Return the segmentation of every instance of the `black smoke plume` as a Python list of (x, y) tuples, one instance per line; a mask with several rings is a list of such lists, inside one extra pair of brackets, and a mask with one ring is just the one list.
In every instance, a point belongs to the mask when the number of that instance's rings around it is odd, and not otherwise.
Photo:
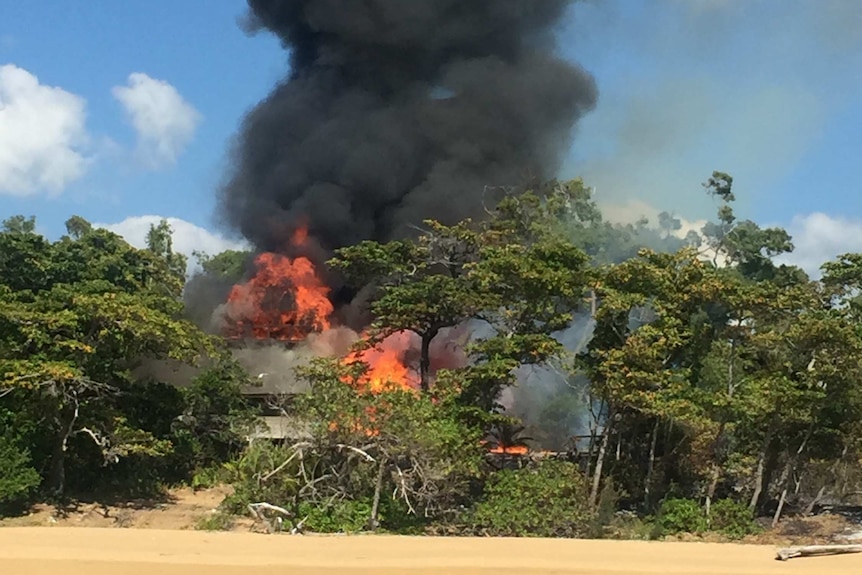
[(260, 250), (282, 251), (296, 225), (305, 224), (324, 251), (370, 239), (383, 241), (406, 235), (428, 217), (448, 223), (482, 215), (484, 187), (518, 184), (528, 178), (553, 178), (578, 118), (593, 107), (597, 97), (594, 81), (585, 71), (555, 55), (554, 29), (567, 12), (571, 0), (249, 0), (249, 27), (276, 33), (290, 54), (290, 73), (244, 120), (233, 151), (233, 164), (220, 196), (220, 215)]

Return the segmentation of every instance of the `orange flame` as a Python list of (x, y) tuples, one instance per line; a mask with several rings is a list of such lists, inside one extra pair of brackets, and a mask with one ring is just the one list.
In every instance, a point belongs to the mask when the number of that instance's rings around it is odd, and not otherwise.
[[(255, 258), (256, 274), (244, 284), (234, 285), (228, 297), (228, 323), (227, 336), (232, 337), (247, 337), (293, 341), (301, 340), (313, 332), (319, 332), (329, 328), (333, 306), (329, 299), (329, 289), (318, 275), (312, 262), (304, 257), (291, 258), (266, 251)], [(291, 243), (296, 246), (304, 245), (309, 231), (304, 227), (299, 227), (294, 233)]]
[(496, 446), (490, 449), (489, 448), (489, 453), (500, 454), (523, 455), (529, 454), (529, 449), (525, 446)]
[(380, 393), (392, 385), (405, 389), (415, 390), (419, 388), (419, 376), (404, 363), (404, 356), (411, 346), (411, 332), (402, 331), (391, 335), (375, 347), (359, 352), (352, 352), (344, 360), (345, 364), (361, 361), (367, 363), (369, 368), (359, 382), (375, 393)]
[[(347, 425), (340, 425), (335, 422), (330, 422), (328, 426), (329, 431), (334, 432), (344, 429), (344, 430), (355, 433), (362, 432), (368, 437), (375, 437), (379, 435), (379, 430), (371, 428), (367, 428), (357, 421), (347, 422)], [(373, 406), (369, 406), (365, 408), (366, 415), (371, 423), (375, 422), (377, 412)]]

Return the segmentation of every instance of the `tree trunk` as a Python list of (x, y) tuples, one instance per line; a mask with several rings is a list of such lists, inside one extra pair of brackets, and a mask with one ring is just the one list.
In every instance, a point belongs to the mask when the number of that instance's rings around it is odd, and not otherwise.
[(66, 480), (65, 469), (65, 456), (67, 449), (68, 440), (71, 434), (78, 415), (77, 405), (71, 413), (64, 413), (62, 407), (60, 413), (57, 418), (57, 432), (52, 449), (52, 454), (50, 466), (49, 477), (50, 491), (54, 496), (58, 497), (62, 496), (65, 491), (65, 484)]
[(713, 441), (711, 448), (713, 461), (711, 466), (710, 475), (710, 482), (708, 486), (705, 501), (705, 510), (708, 522), (710, 520), (711, 506), (721, 475), (721, 466), (719, 448), (725, 432), (726, 426), (726, 422), (723, 418), (719, 425), (719, 429)]
[(788, 457), (788, 460), (785, 464), (779, 482), (781, 492), (778, 504), (771, 523), (772, 528), (776, 527), (780, 519), (784, 504), (786, 500), (787, 488), (787, 479), (788, 479), (793, 459)]
[(812, 500), (806, 507), (802, 515), (806, 517), (811, 516), (815, 507), (822, 499), (826, 492), (826, 486), (822, 485), (818, 491), (816, 495)]
[(430, 344), (436, 334), (437, 331), (421, 334), (420, 374), (420, 387), (423, 392), (428, 392), (430, 385), (429, 379), (430, 377)]
[(49, 477), (50, 490), (53, 495), (57, 497), (62, 496), (65, 489), (65, 451), (64, 440), (65, 430), (61, 429), (58, 433), (53, 446), (50, 466)]
[[(816, 506), (826, 494), (828, 485), (824, 484), (819, 489), (816, 495), (806, 507), (803, 513), (804, 516), (810, 516)], [(841, 456), (830, 466), (829, 473), (830, 476), (834, 475), (846, 456), (848, 451), (848, 446), (845, 445)], [(826, 481), (830, 480), (827, 476)]]
[(760, 449), (755, 476), (754, 490), (749, 505), (749, 510), (755, 511), (759, 502), (763, 489), (765, 468), (768, 455), (768, 449), (774, 435), (775, 425), (773, 419), (770, 423)]
[(657, 418), (652, 432), (646, 478), (644, 484), (644, 508), (648, 510), (650, 506), (651, 488), (654, 469), (655, 457), (657, 442), (661, 419)]
[[(720, 422), (719, 429), (713, 441), (712, 449), (713, 461), (710, 474), (710, 482), (708, 486), (705, 501), (705, 511), (708, 523), (711, 522), (711, 506), (721, 475), (721, 465), (723, 458), (719, 452), (720, 447), (726, 430), (726, 415), (723, 415)], [(735, 376), (734, 371), (735, 364), (736, 342), (735, 338), (730, 340), (730, 356), (727, 369), (727, 396), (729, 400), (733, 399), (735, 389), (734, 380)]]
[(711, 506), (720, 477), (721, 473), (721, 466), (714, 462), (712, 466), (710, 482), (707, 491), (705, 503), (705, 511), (708, 524), (711, 524)]
[[(587, 455), (587, 460), (585, 473), (587, 477), (590, 477), (593, 469), (593, 457), (598, 435), (599, 417), (601, 416), (596, 414), (591, 409), (590, 428), (590, 436)], [(597, 413), (600, 414), (604, 409), (605, 402), (602, 400)]]
[(779, 484), (781, 491), (778, 506), (772, 520), (772, 525), (773, 529), (777, 525), (781, 515), (786, 498), (788, 488), (787, 484), (790, 474), (795, 466), (800, 456), (804, 451), (807, 445), (807, 442), (812, 434), (814, 429), (814, 422), (812, 421), (803, 440), (793, 456), (789, 457), (782, 472)]
[(603, 468), (609, 445), (612, 429), (613, 414), (609, 412), (608, 420), (605, 427), (602, 438), (593, 475), (589, 501), (589, 505), (591, 509), (595, 509), (597, 504), (599, 491), (602, 477)]
[(385, 469), (387, 464), (387, 460), (381, 459), (378, 470), (369, 521), (369, 529), (372, 531), (376, 531), (379, 526), (378, 515), (379, 517), (379, 505), (382, 491)]

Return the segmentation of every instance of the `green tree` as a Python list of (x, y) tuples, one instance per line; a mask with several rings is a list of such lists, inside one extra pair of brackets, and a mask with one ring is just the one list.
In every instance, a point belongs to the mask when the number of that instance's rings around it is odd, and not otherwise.
[(213, 256), (211, 256), (203, 252), (195, 251), (193, 255), (201, 267), (203, 274), (214, 277), (227, 279), (233, 282), (241, 281), (244, 270), (252, 252), (235, 250), (226, 250)]
[(92, 232), (92, 225), (87, 220), (80, 216), (74, 215), (65, 222), (67, 233), (72, 239), (79, 240), (86, 235)]
[(169, 223), (166, 219), (161, 219), (157, 225), (151, 224), (148, 231), (146, 239), (147, 249), (165, 261), (170, 271), (184, 282), (186, 274), (187, 262), (186, 255), (173, 251), (173, 230)]
[(35, 216), (26, 217), (22, 215), (16, 215), (3, 220), (0, 228), (4, 233), (31, 234), (35, 233), (36, 221)]
[(428, 221), (431, 231), (421, 235), (418, 241), (398, 240), (385, 244), (369, 241), (335, 251), (337, 256), (328, 262), (330, 266), (342, 272), (350, 284), (357, 287), (372, 286), (377, 289), (368, 308), (374, 318), (370, 327), (368, 343), (373, 345), (397, 332), (411, 331), (420, 337), (420, 355), (419, 368), (421, 389), (427, 392), (430, 386), (430, 345), (443, 328), (452, 327), (475, 316), (484, 302), (464, 267), (476, 258), (478, 236), (466, 222), (450, 228)]
[(46, 445), (43, 463), (52, 492), (61, 494), (66, 486), (66, 469), (70, 448), (80, 456), (93, 449), (79, 444), (84, 438), (99, 453), (103, 463), (110, 463), (128, 455), (162, 455), (171, 447), (144, 430), (131, 428), (123, 414), (116, 409), (118, 395), (133, 382), (132, 371), (140, 361), (169, 358), (192, 362), (203, 353), (215, 353), (214, 342), (182, 318), (182, 304), (163, 291), (163, 285), (172, 284), (174, 276), (167, 263), (151, 254), (132, 248), (117, 236), (103, 230), (89, 230), (77, 240), (67, 237), (53, 244), (37, 236), (25, 237), (16, 232), (0, 234), (0, 252), (5, 264), (24, 262), (39, 272), (28, 278), (15, 273), (2, 275), (0, 290), (4, 293), (0, 309), (0, 390), (36, 410), (31, 414), (42, 423), (35, 439)]
[(702, 231), (708, 246), (712, 249), (714, 263), (723, 258), (725, 264), (735, 267), (742, 276), (756, 281), (769, 280), (780, 284), (806, 281), (807, 277), (802, 270), (794, 266), (776, 265), (773, 260), (777, 256), (792, 252), (794, 248), (791, 238), (787, 231), (781, 228), (762, 228), (751, 220), (738, 221), (732, 207), (735, 197), (733, 190), (733, 178), (724, 172), (713, 172), (712, 177), (703, 185), (709, 194), (721, 202), (718, 212), (718, 221), (707, 223)]

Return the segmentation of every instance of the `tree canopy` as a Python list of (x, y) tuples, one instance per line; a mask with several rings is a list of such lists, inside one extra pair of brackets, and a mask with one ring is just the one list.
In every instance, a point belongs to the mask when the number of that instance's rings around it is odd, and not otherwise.
[[(188, 261), (175, 250), (168, 222), (152, 225), (143, 250), (75, 215), (66, 222), (66, 235), (53, 242), (38, 234), (35, 218), (14, 215), (1, 223), (0, 248), (0, 507), (91, 490), (139, 491), (184, 482), (230, 481), (234, 488), (223, 511), (245, 513), (263, 503), (279, 509), (294, 529), (577, 536), (606, 534), (619, 508), (652, 519), (655, 530), (717, 530), (737, 537), (754, 529), (753, 516), (768, 513), (777, 522), (788, 507), (804, 514), (825, 501), (856, 502), (862, 476), (862, 324), (860, 320), (862, 254), (844, 254), (823, 265), (819, 280), (777, 260), (795, 249), (788, 231), (740, 219), (734, 209), (737, 192), (731, 175), (715, 171), (703, 187), (719, 204), (714, 221), (683, 236), (680, 217), (663, 211), (655, 222), (615, 223), (605, 219), (584, 181), (552, 182), (506, 195), (478, 221), (418, 223), (415, 238), (362, 242), (336, 250), (326, 266), (360, 297), (370, 323), (348, 357), (318, 357), (295, 373), (309, 390), (298, 397), (268, 397), (265, 409), (291, 421), (293, 435), (287, 444), (253, 438), (260, 413), (241, 392), (252, 382), (221, 337), (207, 334), (213, 306), (250, 273), (250, 252), (195, 253), (200, 271), (187, 278)], [(418, 373), (416, 388), (395, 380), (367, 386), (367, 352), (404, 333), (417, 341), (416, 357), (403, 359)], [(518, 390), (533, 385), (518, 374), (540, 367), (557, 379), (565, 397), (539, 389), (528, 399), (571, 450), (552, 454), (517, 414)], [(141, 367), (162, 363), (194, 365), (194, 375), (179, 383), (143, 377)], [(435, 359), (435, 346), (462, 346), (460, 359), (444, 365)]]

